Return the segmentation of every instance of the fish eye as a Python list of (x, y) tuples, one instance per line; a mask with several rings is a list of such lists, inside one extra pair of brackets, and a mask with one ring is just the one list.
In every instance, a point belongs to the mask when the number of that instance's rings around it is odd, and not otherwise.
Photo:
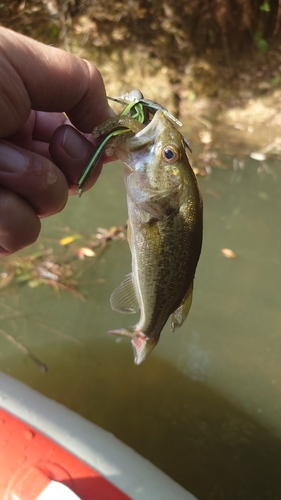
[(167, 146), (163, 148), (163, 150), (162, 154), (166, 162), (173, 164), (174, 163), (178, 160), (179, 156), (179, 155), (176, 149), (172, 146)]

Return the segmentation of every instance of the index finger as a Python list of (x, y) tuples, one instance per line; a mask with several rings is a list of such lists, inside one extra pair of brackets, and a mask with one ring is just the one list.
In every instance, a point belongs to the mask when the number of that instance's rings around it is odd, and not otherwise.
[(74, 125), (83, 132), (90, 132), (96, 124), (101, 123), (109, 116), (104, 84), (101, 76), (97, 68), (88, 62), (59, 49), (48, 46), (0, 26), (0, 107), (2, 119), (0, 123), (0, 137), (4, 137), (15, 132), (21, 126), (25, 123), (32, 109), (51, 112), (60, 112), (65, 111)]

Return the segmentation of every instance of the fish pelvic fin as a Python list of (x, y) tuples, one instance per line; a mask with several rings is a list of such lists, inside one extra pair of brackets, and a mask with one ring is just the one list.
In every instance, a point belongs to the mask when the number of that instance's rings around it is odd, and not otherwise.
[(132, 347), (133, 347), (134, 358), (134, 362), (137, 366), (142, 363), (155, 346), (157, 344), (158, 340), (151, 339), (142, 332), (138, 330), (135, 330), (133, 326), (132, 328), (123, 328), (109, 331), (108, 334), (118, 335), (125, 336), (131, 338)]

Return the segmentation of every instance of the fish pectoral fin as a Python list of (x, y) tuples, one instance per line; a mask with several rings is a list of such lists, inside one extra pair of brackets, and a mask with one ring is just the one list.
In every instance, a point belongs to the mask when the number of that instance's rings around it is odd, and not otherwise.
[(182, 302), (178, 308), (176, 309), (172, 315), (171, 320), (171, 331), (173, 332), (182, 325), (186, 318), (189, 312), (191, 306), (192, 300), (193, 286), (193, 282), (192, 282)]
[(139, 311), (139, 305), (137, 297), (135, 291), (134, 282), (133, 284), (132, 274), (129, 274), (123, 282), (115, 289), (111, 295), (110, 300), (110, 304), (112, 309), (118, 312), (125, 314), (133, 314)]
[(141, 364), (146, 358), (151, 351), (155, 346), (157, 344), (158, 340), (151, 339), (142, 332), (135, 329), (135, 327), (131, 327), (127, 328), (123, 328), (109, 331), (108, 334), (120, 335), (130, 337), (133, 349), (134, 355), (134, 361), (136, 365)]

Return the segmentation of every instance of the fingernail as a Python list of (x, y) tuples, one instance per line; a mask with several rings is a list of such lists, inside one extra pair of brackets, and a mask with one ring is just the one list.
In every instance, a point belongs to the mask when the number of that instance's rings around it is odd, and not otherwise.
[(17, 150), (5, 144), (0, 144), (0, 170), (4, 172), (18, 173), (24, 169), (27, 161), (27, 157), (23, 154)]
[(85, 145), (85, 139), (77, 132), (71, 127), (67, 127), (64, 134), (62, 145), (67, 154), (74, 159), (81, 160), (85, 158), (87, 154), (87, 148)]

